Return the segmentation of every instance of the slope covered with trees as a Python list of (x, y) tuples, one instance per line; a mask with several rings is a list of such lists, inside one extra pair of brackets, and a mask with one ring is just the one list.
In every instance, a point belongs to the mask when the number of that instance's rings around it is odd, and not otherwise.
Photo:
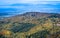
[(60, 14), (47, 13), (33, 12), (27, 12), (27, 13), (19, 15), (6, 18), (5, 18), (1, 20), (0, 21), (0, 38), (60, 38)]

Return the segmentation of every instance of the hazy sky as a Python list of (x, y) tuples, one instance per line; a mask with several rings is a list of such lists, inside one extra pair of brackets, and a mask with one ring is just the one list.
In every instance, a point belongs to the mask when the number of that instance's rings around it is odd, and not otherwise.
[[(60, 11), (60, 0), (0, 0), (0, 8), (19, 8), (21, 12), (22, 11), (37, 11), (35, 10), (40, 11), (48, 11), (46, 12), (52, 11), (56, 11), (60, 12), (59, 9)], [(40, 5), (43, 4), (45, 5)], [(15, 5), (14, 6), (14, 4), (15, 4)]]
[[(0, 0), (0, 5), (5, 5), (17, 3), (24, 3), (35, 4), (55, 4), (60, 3), (59, 1), (60, 1), (60, 0), (4, 0)], [(54, 1), (52, 2), (47, 2), (49, 1)], [(41, 1), (42, 1), (42, 2), (41, 3)], [(58, 2), (57, 3), (57, 1), (58, 1)]]

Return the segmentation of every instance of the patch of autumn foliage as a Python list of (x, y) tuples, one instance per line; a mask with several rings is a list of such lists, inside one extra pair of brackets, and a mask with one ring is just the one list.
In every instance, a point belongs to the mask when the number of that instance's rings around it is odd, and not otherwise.
[(43, 23), (43, 27), (45, 27), (47, 29), (51, 29), (53, 26), (52, 22), (49, 18), (45, 23), (44, 25)]
[(2, 30), (0, 33), (0, 35), (6, 36), (10, 36), (11, 35), (11, 31), (7, 30)]

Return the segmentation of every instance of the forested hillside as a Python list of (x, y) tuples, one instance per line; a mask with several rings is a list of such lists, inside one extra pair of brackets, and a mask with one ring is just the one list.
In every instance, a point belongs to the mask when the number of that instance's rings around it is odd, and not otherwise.
[(34, 12), (26, 12), (26, 13), (14, 16), (6, 18), (1, 19), (0, 22), (0, 38), (60, 38), (60, 14), (48, 13)]

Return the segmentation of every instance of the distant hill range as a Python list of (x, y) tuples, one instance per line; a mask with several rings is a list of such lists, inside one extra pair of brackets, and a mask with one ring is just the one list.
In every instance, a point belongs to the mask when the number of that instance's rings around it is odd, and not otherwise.
[(27, 13), (19, 14), (14, 16), (8, 17), (1, 17), (0, 20), (6, 21), (19, 22), (28, 22), (29, 20), (29, 22), (33, 20), (34, 21), (38, 20), (36, 19), (47, 18), (60, 18), (60, 14), (56, 13), (50, 13), (38, 12), (25, 12)]
[(20, 21), (18, 20), (22, 21), (28, 19), (37, 19), (42, 18), (53, 17), (60, 17), (60, 14), (56, 13), (50, 13), (38, 12), (27, 12), (23, 14), (19, 14), (11, 17), (8, 17), (7, 20), (9, 20), (16, 21), (14, 20)]

